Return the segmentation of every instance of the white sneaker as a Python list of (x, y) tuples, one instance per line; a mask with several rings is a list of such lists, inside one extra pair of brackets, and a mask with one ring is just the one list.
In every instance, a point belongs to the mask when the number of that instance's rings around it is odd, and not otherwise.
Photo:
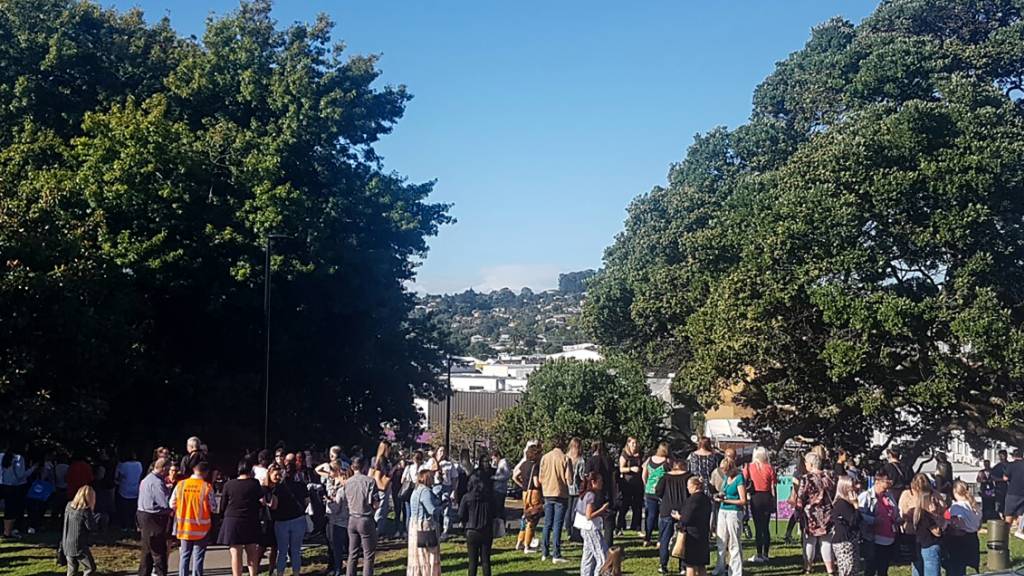
[(530, 547), (536, 550), (538, 548), (539, 548), (540, 543), (539, 538), (533, 538), (530, 543)]
[(552, 563), (555, 564), (561, 564), (569, 562), (564, 558), (560, 557), (556, 557), (552, 559)]
[(543, 562), (545, 562), (549, 559), (544, 555), (542, 555), (540, 559), (542, 563)]
[(747, 560), (748, 563), (755, 564), (760, 562), (760, 557), (756, 555), (751, 557)]
[(537, 548), (527, 547), (523, 550), (524, 555), (525, 554), (532, 554), (537, 552)]

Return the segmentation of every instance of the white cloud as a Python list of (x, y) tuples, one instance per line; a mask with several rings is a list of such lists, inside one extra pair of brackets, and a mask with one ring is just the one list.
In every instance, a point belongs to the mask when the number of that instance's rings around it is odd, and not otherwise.
[(557, 266), (549, 264), (504, 264), (481, 269), (482, 280), (472, 287), (477, 291), (486, 292), (508, 288), (518, 292), (524, 287), (528, 287), (535, 291), (540, 291), (557, 288), (558, 284), (558, 277), (562, 270)]
[(437, 294), (462, 292), (471, 288), (479, 292), (487, 292), (508, 287), (517, 292), (526, 286), (537, 292), (557, 288), (559, 274), (565, 271), (561, 267), (551, 264), (503, 264), (481, 268), (475, 272), (468, 272), (459, 276), (430, 274), (418, 276), (416, 280), (408, 285), (410, 289), (419, 293)]

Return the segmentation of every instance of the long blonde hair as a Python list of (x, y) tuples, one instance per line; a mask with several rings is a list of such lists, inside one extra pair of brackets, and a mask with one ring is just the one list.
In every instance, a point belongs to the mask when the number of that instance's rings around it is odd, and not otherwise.
[(71, 503), (72, 508), (79, 510), (90, 509), (95, 505), (96, 497), (94, 489), (88, 485), (84, 485), (78, 489)]
[(953, 490), (954, 496), (958, 501), (966, 504), (976, 513), (980, 513), (978, 506), (973, 497), (967, 484), (958, 478), (953, 484)]
[(933, 487), (925, 474), (918, 473), (911, 481), (911, 490), (913, 497), (913, 523), (915, 527), (919, 525), (922, 513), (934, 513), (938, 507), (935, 496)]

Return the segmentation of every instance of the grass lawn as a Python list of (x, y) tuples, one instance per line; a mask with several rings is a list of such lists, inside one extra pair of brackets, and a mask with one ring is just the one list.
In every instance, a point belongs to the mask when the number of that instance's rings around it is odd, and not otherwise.
[[(0, 543), (0, 576), (58, 576), (65, 572), (54, 563), (56, 534), (47, 534), (28, 537), (21, 541)], [(496, 541), (492, 562), (495, 575), (522, 575), (545, 574), (578, 575), (581, 552), (579, 545), (563, 545), (563, 553), (570, 562), (558, 566), (541, 562), (537, 554), (528, 555), (513, 551), (514, 535)], [(97, 537), (93, 549), (100, 574), (132, 574), (137, 568), (137, 541), (122, 538), (112, 532)], [(768, 565), (745, 566), (745, 571), (753, 576), (800, 576), (802, 569), (799, 546), (776, 543), (772, 550), (773, 560)], [(642, 576), (656, 574), (658, 566), (658, 551), (654, 548), (642, 548), (639, 536), (629, 532), (625, 537), (616, 539), (616, 543), (626, 547), (625, 572)], [(396, 543), (385, 543), (378, 557), (376, 574), (383, 576), (395, 576), (406, 574), (405, 548)], [(442, 551), (444, 574), (465, 574), (467, 570), (466, 549), (460, 538), (445, 544)], [(307, 563), (303, 568), (303, 574), (326, 574), (326, 552), (324, 546), (312, 546), (303, 553)], [(1024, 541), (1012, 538), (1012, 565), (1024, 564)], [(910, 576), (909, 566), (896, 566), (889, 572), (893, 576)], [(751, 555), (752, 543), (745, 543), (744, 558)], [(984, 536), (982, 536), (982, 563), (984, 567)], [(824, 575), (824, 569), (819, 566), (819, 572)]]

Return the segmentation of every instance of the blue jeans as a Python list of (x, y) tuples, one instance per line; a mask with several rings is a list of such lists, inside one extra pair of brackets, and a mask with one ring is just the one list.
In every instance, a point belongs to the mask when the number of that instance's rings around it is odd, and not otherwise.
[(660, 501), (656, 496), (646, 495), (644, 502), (645, 511), (644, 540), (648, 542), (652, 540), (653, 531), (659, 524), (659, 515)]
[(179, 576), (203, 576), (205, 555), (208, 542), (207, 538), (202, 540), (180, 540), (179, 561)]
[(926, 548), (920, 548), (914, 559), (912, 566), (912, 576), (940, 576), (941, 556), (941, 550), (940, 545), (936, 544)]
[[(675, 520), (670, 517), (658, 517), (659, 543), (659, 554), (660, 566), (667, 571), (671, 545), (671, 540), (674, 534), (675, 528)], [(680, 560), (680, 567), (682, 567), (682, 560)]]
[[(543, 556), (554, 558), (561, 558), (561, 535), (567, 504), (567, 499), (552, 498), (545, 499), (544, 506), (544, 525), (542, 535), (542, 552)], [(554, 547), (553, 554), (551, 554), (550, 539), (552, 528), (554, 529)]]
[(288, 558), (290, 557), (292, 573), (297, 576), (301, 568), (301, 548), (306, 528), (306, 521), (304, 516), (300, 516), (294, 519), (285, 521), (278, 521), (274, 523), (274, 528), (278, 552), (276, 568), (279, 575), (283, 576)]
[(452, 492), (451, 487), (442, 485), (435, 485), (432, 489), (433, 493), (441, 500), (441, 504), (438, 509), (439, 511), (439, 523), (443, 536), (447, 536), (455, 520), (454, 516), (457, 516), (458, 511), (451, 506), (451, 496)]

